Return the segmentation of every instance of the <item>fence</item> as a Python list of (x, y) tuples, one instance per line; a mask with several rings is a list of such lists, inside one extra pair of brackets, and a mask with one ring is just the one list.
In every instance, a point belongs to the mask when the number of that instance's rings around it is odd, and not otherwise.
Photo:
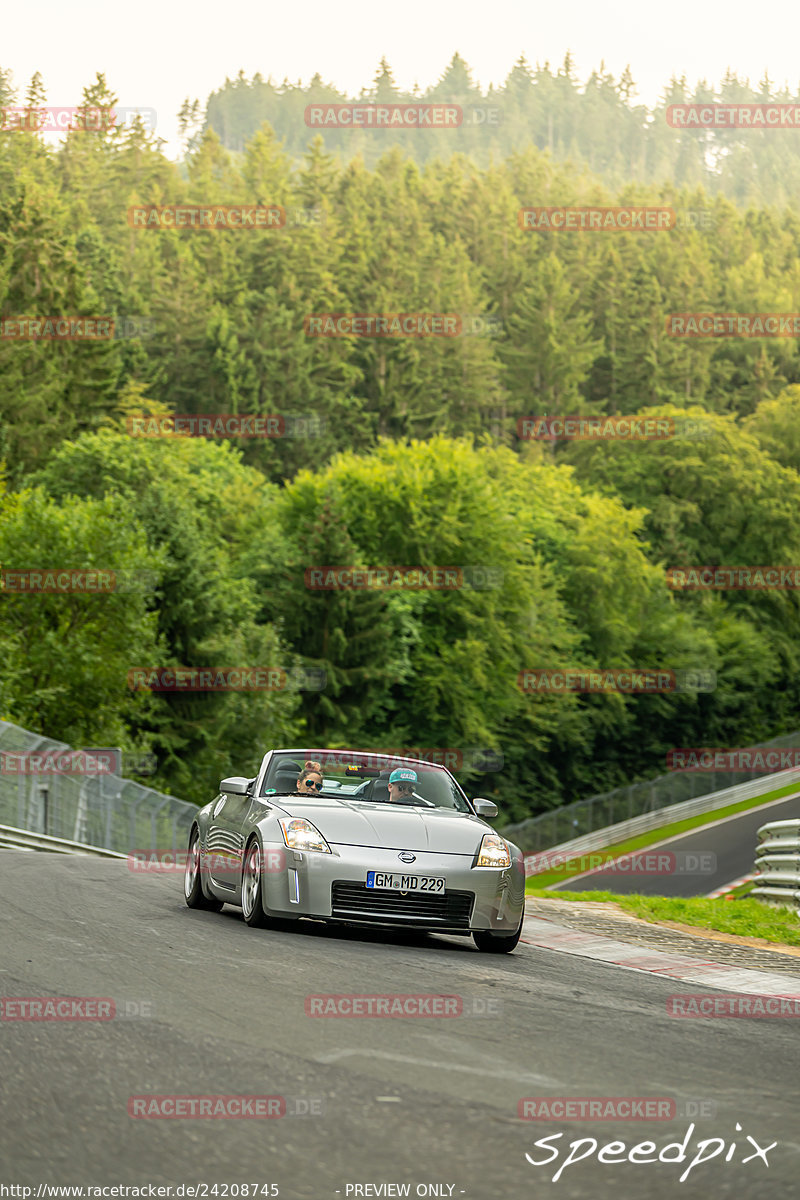
[(757, 833), (757, 841), (755, 867), (755, 885), (750, 894), (769, 904), (800, 908), (800, 821), (796, 820), (773, 821), (760, 827)]
[(124, 854), (136, 849), (153, 848), (177, 850), (186, 848), (191, 818), (197, 811), (196, 805), (162, 794), (133, 781), (111, 774), (16, 773), (14, 756), (23, 754), (54, 755), (69, 753), (68, 746), (0, 720), (0, 753), (3, 757), (3, 768), (0, 772), (0, 825)]
[[(655, 813), (684, 801), (712, 796), (749, 780), (768, 781), (771, 777), (755, 771), (717, 771), (708, 773), (683, 771), (677, 771), (570, 804), (521, 822), (503, 827), (501, 833), (528, 854), (563, 845), (610, 826), (629, 821), (633, 818)], [(800, 730), (750, 749), (786, 749), (800, 746)], [(781, 784), (765, 783), (764, 792)], [(657, 819), (650, 827), (660, 824)]]

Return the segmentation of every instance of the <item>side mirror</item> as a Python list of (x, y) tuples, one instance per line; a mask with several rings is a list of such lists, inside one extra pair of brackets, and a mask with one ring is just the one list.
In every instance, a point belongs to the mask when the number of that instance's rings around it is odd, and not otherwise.
[(251, 780), (241, 777), (230, 777), (221, 781), (220, 786), (220, 793), (230, 795), (247, 795)]
[(474, 798), (472, 802), (474, 808), (477, 815), (486, 818), (494, 818), (498, 816), (498, 809), (496, 804), (489, 800), (482, 798)]

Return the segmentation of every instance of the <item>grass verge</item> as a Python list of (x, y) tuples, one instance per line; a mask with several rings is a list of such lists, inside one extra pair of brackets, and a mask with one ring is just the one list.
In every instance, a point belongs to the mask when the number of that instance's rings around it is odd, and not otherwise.
[[(798, 784), (794, 783), (756, 797), (751, 798), (714, 811), (681, 820), (590, 853), (605, 862), (685, 832), (702, 827), (720, 819), (755, 808), (798, 791)], [(529, 894), (534, 888), (543, 888), (566, 880), (586, 870), (587, 853), (568, 861), (563, 867), (530, 876), (526, 884), (526, 890)], [(550, 852), (546, 850), (541, 854), (545, 855)]]
[(800, 920), (796, 911), (768, 906), (755, 899), (746, 898), (734, 901), (699, 898), (672, 898), (638, 895), (622, 895), (604, 891), (579, 892), (575, 891), (553, 892), (540, 887), (528, 893), (539, 899), (576, 901), (613, 902), (632, 915), (650, 922), (670, 921), (738, 936), (760, 938), (773, 943), (800, 947)]

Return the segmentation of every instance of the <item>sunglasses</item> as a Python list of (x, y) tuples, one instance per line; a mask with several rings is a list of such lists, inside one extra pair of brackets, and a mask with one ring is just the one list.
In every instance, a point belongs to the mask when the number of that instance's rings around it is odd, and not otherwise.
[(313, 788), (318, 790), (322, 790), (323, 785), (322, 781), (318, 783), (308, 779), (304, 781), (306, 788)]

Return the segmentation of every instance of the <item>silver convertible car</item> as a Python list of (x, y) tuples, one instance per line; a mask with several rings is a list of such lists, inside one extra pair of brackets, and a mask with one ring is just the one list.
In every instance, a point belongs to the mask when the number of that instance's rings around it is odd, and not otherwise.
[(248, 925), (268, 928), (302, 917), (361, 926), (378, 926), (470, 935), (482, 952), (512, 952), (519, 940), (523, 922), (525, 877), (522, 851), (495, 833), (483, 818), (497, 816), (496, 804), (484, 799), (469, 799), (447, 768), (427, 762), (366, 751), (318, 750), (273, 750), (265, 755), (256, 779), (233, 777), (221, 781), (219, 795), (196, 814), (190, 833), (183, 894), (189, 907), (219, 911), (224, 903), (241, 908)]

